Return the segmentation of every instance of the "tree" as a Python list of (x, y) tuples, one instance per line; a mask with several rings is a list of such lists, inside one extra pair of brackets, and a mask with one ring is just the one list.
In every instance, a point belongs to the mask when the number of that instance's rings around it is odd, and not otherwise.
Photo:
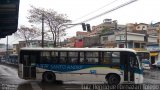
[(57, 41), (59, 41), (60, 37), (64, 36), (65, 34), (66, 36), (65, 32), (65, 28), (68, 26), (66, 25), (72, 21), (67, 19), (67, 15), (65, 14), (59, 14), (55, 11), (53, 9), (49, 9), (45, 10), (44, 8), (38, 8), (31, 6), (32, 9), (29, 10), (29, 14), (30, 14), (28, 18), (30, 23), (42, 23), (42, 18), (44, 21), (44, 23), (48, 28), (52, 35), (52, 39), (54, 43), (54, 47), (58, 46), (57, 45)]
[(29, 41), (30, 41), (40, 36), (41, 35), (41, 31), (40, 33), (38, 29), (37, 31), (37, 28), (33, 27), (30, 28), (23, 25), (21, 26), (19, 27), (21, 28), (18, 28), (17, 32), (14, 34), (15, 36), (21, 38), (19, 39), (24, 39), (26, 43), (27, 46), (29, 46)]

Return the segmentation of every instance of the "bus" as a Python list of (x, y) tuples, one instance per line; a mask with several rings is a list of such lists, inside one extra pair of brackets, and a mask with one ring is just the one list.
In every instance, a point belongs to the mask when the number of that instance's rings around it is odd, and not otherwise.
[(125, 83), (142, 84), (143, 82), (143, 71), (136, 53), (135, 50), (122, 48), (22, 48), (20, 51), (19, 57), (19, 61), (18, 76), (23, 79), (30, 80), (41, 80), (47, 82), (55, 82), (56, 80), (67, 81), (73, 81), (71, 80), (78, 81), (98, 81), (105, 82), (109, 84), (118, 84)]

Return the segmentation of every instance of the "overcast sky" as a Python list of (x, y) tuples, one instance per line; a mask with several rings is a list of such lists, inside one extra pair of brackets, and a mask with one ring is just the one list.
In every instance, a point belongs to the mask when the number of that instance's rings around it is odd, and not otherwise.
[[(31, 5), (35, 6), (36, 7), (40, 7), (48, 9), (53, 9), (59, 13), (60, 14), (67, 14), (69, 20), (70, 19), (74, 22), (72, 23), (77, 23), (81, 22), (98, 15), (102, 13), (106, 12), (110, 10), (127, 2), (132, 1), (130, 0), (20, 0), (19, 17), (19, 26), (22, 25), (30, 26), (26, 17), (28, 16), (28, 10), (29, 10)], [(99, 17), (85, 23), (89, 23), (92, 26), (100, 24), (103, 22), (103, 19), (108, 18), (113, 20), (117, 20), (119, 25), (120, 24), (135, 23), (135, 22), (140, 23), (146, 23), (148, 24), (158, 22), (160, 21), (160, 11), (159, 13), (160, 5), (160, 0), (137, 0), (137, 1), (130, 4), (114, 11), (106, 14), (100, 17)], [(82, 31), (82, 29), (80, 25), (70, 29), (67, 29), (67, 36), (69, 37), (74, 36), (76, 35), (76, 31)], [(10, 36), (9, 38), (9, 42), (10, 44), (17, 43), (17, 40)], [(6, 39), (5, 38), (0, 40), (0, 43), (6, 43)]]

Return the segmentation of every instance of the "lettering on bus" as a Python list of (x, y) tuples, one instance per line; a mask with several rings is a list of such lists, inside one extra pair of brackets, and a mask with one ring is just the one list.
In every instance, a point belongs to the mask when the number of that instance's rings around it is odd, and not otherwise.
[(37, 67), (45, 69), (57, 71), (61, 71), (65, 72), (66, 71), (71, 71), (83, 69), (84, 68), (80, 65), (59, 65), (45, 64), (37, 64)]

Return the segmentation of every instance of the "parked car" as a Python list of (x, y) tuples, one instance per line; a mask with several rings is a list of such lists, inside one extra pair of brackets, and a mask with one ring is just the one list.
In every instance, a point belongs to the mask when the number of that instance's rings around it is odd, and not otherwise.
[(152, 65), (157, 68), (160, 69), (160, 60), (157, 61), (153, 64)]
[(145, 59), (144, 59), (140, 62), (142, 63), (142, 67), (143, 69), (147, 69), (147, 70), (151, 69), (151, 62), (149, 60)]

